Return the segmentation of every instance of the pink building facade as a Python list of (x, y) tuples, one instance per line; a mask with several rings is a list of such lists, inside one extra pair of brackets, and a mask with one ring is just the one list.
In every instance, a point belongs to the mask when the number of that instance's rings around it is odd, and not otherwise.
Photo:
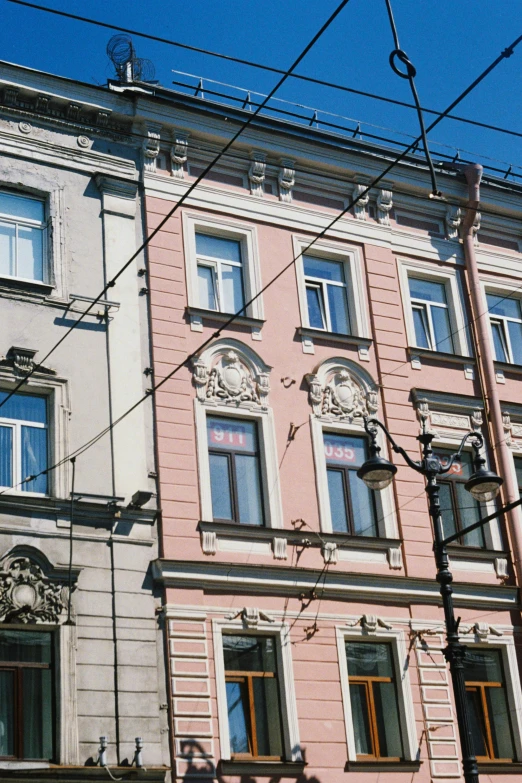
[[(270, 119), (256, 119), (148, 245), (148, 268), (155, 383), (195, 354), (155, 395), (162, 546), (153, 574), (164, 595), (174, 779), (191, 781), (288, 779), (326, 783), (341, 781), (452, 781), (461, 779), (459, 741), (449, 672), (444, 659), (445, 636), (433, 554), (433, 538), (422, 478), (380, 444), (399, 469), (391, 487), (372, 494), (355, 475), (368, 451), (362, 417), (375, 414), (413, 458), (418, 460), (421, 423), (437, 433), (435, 445), (441, 456), (456, 449), (466, 431), (481, 430), (486, 442), (485, 458), (499, 473), (508, 453), (511, 486), (522, 473), (522, 309), (517, 294), (521, 266), (520, 194), (490, 178), (482, 182), (481, 209), (471, 230), (485, 309), (478, 314), (488, 325), (498, 401), (491, 397), (463, 246), (460, 236), (469, 194), (464, 180), (448, 169), (439, 178), (446, 201), (429, 200), (429, 179), (418, 157), (397, 167), (309, 249), (314, 237), (387, 165), (391, 151)], [(522, 769), (522, 698), (518, 660), (521, 626), (517, 578), (519, 509), (449, 547), (456, 608), (470, 656), (467, 689), (481, 774), (500, 783)], [(147, 231), (155, 228), (247, 115), (211, 102), (166, 94), (159, 100), (141, 96), (136, 104), (146, 134), (144, 177)], [(448, 536), (495, 509), (494, 502), (480, 507), (463, 488), (471, 467), (465, 451), (462, 464), (442, 485), (444, 527)], [(491, 435), (496, 402), (503, 422), (503, 446)], [(242, 316), (227, 326), (229, 316), (262, 291)], [(288, 263), (289, 267), (274, 284), (262, 289)]]

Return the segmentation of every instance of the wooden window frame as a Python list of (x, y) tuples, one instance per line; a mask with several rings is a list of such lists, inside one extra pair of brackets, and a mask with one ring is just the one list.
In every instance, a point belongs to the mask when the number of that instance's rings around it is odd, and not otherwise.
[[(468, 481), (465, 479), (460, 479), (456, 477), (452, 478), (443, 477), (439, 478), (439, 484), (449, 485), (451, 498), (453, 515), (456, 521), (457, 529), (456, 533), (462, 530), (470, 523), (463, 524), (461, 518), (461, 513), (458, 496), (456, 488), (456, 484), (464, 484)], [(460, 536), (454, 543), (464, 548), (469, 547), (474, 547), (474, 545), (465, 544), (462, 537)], [(479, 549), (487, 551), (488, 547), (483, 528), (481, 533), (483, 544)], [(479, 501), (474, 501), (478, 508), (478, 519), (481, 515), (481, 509)], [(436, 455), (441, 449), (444, 450), (444, 446), (439, 448), (435, 447), (434, 451)], [(473, 500), (471, 494), (469, 500)]]
[[(257, 461), (257, 468), (259, 481), (261, 514), (262, 518), (262, 525), (252, 525), (252, 527), (266, 527), (265, 499), (263, 489), (263, 478), (261, 468), (261, 453), (259, 443), (259, 434), (257, 422), (250, 419), (246, 420), (255, 426), (256, 440), (258, 446), (257, 451), (252, 451), (229, 449), (221, 449), (208, 445), (209, 463), (211, 454), (227, 457), (229, 473), (231, 493), (231, 497), (232, 519), (213, 518), (213, 521), (237, 524), (246, 524), (240, 522), (239, 515), (239, 505), (237, 489), (237, 479), (235, 461), (236, 455), (255, 457)], [(233, 421), (224, 417), (223, 417), (224, 421)], [(209, 464), (210, 470), (213, 470)]]
[[(38, 669), (51, 671), (51, 684), (53, 696), (51, 707), (53, 717), (56, 713), (56, 703), (54, 689), (54, 646), (51, 639), (51, 659), (50, 663), (7, 661), (0, 661), (0, 671), (7, 671), (14, 672), (14, 708), (13, 712), (14, 722), (14, 755), (10, 756), (0, 756), (0, 760), (15, 761), (47, 761), (47, 759), (30, 759), (24, 756), (23, 716), (23, 669)], [(53, 752), (53, 757), (55, 750), (55, 729), (53, 720), (52, 742)]]
[[(380, 756), (380, 750), (377, 721), (373, 687), (374, 682), (390, 683), (394, 684), (396, 700), (397, 698), (397, 691), (395, 679), (391, 677), (369, 676), (348, 676), (349, 686), (354, 685), (364, 685), (366, 696), (366, 705), (368, 713), (369, 722), (370, 738), (373, 754), (357, 754), (357, 759), (363, 761), (398, 762), (404, 760), (400, 757), (396, 757)], [(400, 725), (399, 729), (401, 736), (401, 743), (403, 743), (402, 732)], [(394, 651), (391, 651), (392, 656)]]
[[(494, 747), (491, 729), (491, 723), (487, 701), (486, 692), (486, 688), (504, 688), (503, 682), (471, 681), (466, 680), (465, 683), (466, 692), (478, 693), (481, 707), (481, 722), (483, 730), (483, 738), (484, 744), (488, 752), (488, 756), (477, 756), (477, 761), (482, 762), (512, 763), (514, 759), (504, 758), (499, 758), (494, 755)], [(510, 730), (512, 731), (511, 721), (508, 714), (508, 719)]]

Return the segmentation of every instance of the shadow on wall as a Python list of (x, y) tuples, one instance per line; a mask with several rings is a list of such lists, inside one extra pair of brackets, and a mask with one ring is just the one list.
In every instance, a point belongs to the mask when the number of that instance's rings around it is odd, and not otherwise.
[[(276, 775), (269, 776), (265, 775), (253, 776), (249, 774), (232, 774), (222, 775), (219, 762), (216, 771), (207, 749), (196, 740), (186, 740), (181, 743), (180, 750), (186, 763), (186, 767), (183, 774), (178, 774), (174, 777), (187, 783), (192, 783), (199, 777), (208, 779), (212, 777), (223, 783), (231, 778), (242, 783), (258, 783), (259, 779), (268, 783), (278, 783), (285, 780), (291, 780), (297, 783), (323, 783), (314, 775), (308, 776), (301, 771), (282, 775)], [(306, 765), (306, 750), (302, 749), (303, 765)]]

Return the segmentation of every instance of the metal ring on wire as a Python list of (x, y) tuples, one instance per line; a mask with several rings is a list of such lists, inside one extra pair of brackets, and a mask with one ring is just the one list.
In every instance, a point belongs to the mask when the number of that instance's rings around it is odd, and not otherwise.
[[(416, 70), (415, 68), (404, 51), (400, 49), (395, 49), (390, 53), (389, 60), (390, 64), (394, 72), (400, 77), (406, 79), (411, 79), (416, 77)], [(396, 59), (400, 60), (406, 67), (406, 73), (402, 72), (396, 65)]]

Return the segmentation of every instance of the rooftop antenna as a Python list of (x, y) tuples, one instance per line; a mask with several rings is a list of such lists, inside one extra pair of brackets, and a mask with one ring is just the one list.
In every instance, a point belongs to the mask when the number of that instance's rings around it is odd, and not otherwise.
[(106, 51), (109, 58), (113, 64), (118, 78), (122, 82), (130, 83), (135, 82), (145, 82), (150, 83), (155, 81), (155, 68), (153, 63), (149, 59), (137, 57), (132, 40), (127, 34), (117, 34), (110, 39), (107, 45)]

